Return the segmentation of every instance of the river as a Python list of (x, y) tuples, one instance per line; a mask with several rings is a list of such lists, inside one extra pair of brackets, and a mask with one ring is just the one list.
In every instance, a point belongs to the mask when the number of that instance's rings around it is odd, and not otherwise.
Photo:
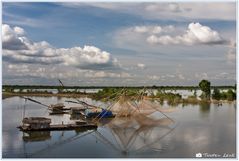
[[(96, 131), (92, 130), (84, 131), (63, 131), (41, 132), (27, 134), (20, 131), (16, 127), (20, 125), (23, 117), (42, 116), (51, 118), (53, 123), (65, 123), (74, 122), (75, 118), (67, 114), (61, 115), (53, 115), (49, 116), (47, 109), (40, 105), (25, 100), (19, 97), (12, 97), (3, 99), (2, 116), (2, 157), (5, 158), (129, 158), (194, 158), (197, 153), (202, 153), (204, 157), (221, 157), (225, 154), (230, 154), (231, 157), (235, 157), (236, 149), (236, 108), (235, 104), (223, 103), (221, 107), (215, 104), (193, 105), (184, 105), (180, 104), (174, 107), (174, 111), (165, 114), (175, 121), (171, 124), (167, 125), (139, 126), (131, 126), (131, 123), (136, 121), (124, 119), (106, 120), (100, 125)], [(48, 97), (31, 97), (46, 104), (62, 103), (70, 98)], [(88, 98), (82, 98), (83, 101), (104, 107), (105, 103), (94, 101)], [(117, 125), (122, 122), (128, 124), (124, 127)], [(65, 103), (66, 106), (79, 106), (77, 105)], [(164, 104), (165, 108), (169, 105)]]

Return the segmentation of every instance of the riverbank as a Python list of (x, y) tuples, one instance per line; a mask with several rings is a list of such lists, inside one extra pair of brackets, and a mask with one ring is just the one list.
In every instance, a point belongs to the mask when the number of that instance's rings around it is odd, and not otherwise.
[[(94, 94), (95, 93), (41, 93), (43, 92), (39, 93), (36, 92), (32, 93), (25, 93), (13, 92), (15, 93), (7, 92), (2, 92), (2, 99), (4, 99), (16, 96), (26, 96), (33, 97), (31, 96), (40, 97), (62, 97), (73, 98), (77, 98), (86, 97), (93, 98)], [(217, 100), (213, 99), (209, 100), (202, 100), (195, 98), (184, 98), (179, 99), (175, 100), (177, 101), (170, 102), (168, 103), (172, 105), (177, 104), (192, 104), (209, 103), (217, 104), (226, 103), (236, 103), (236, 101), (222, 100)], [(157, 100), (160, 102), (162, 101), (160, 97), (157, 97), (143, 96), (147, 99), (153, 100)], [(166, 98), (165, 101), (168, 101)]]
[(30, 96), (45, 97), (66, 97), (71, 98), (69, 97), (74, 98), (85, 97), (89, 97), (93, 94), (91, 93), (36, 93), (38, 92), (30, 93), (25, 93), (13, 92), (15, 93), (7, 92), (2, 92), (2, 99), (3, 99), (16, 96)]
[[(228, 104), (236, 103), (236, 100), (231, 101), (227, 100), (217, 100), (213, 99), (209, 100), (203, 100), (195, 98), (185, 98), (183, 99), (183, 98), (176, 101), (170, 102), (169, 100), (165, 100), (165, 101), (169, 101), (168, 105), (169, 104), (171, 105), (186, 104), (191, 104), (193, 105), (206, 103), (208, 104), (212, 103), (214, 104), (221, 105), (223, 103), (230, 103)], [(161, 102), (160, 99), (161, 98), (149, 97), (147, 98), (153, 100), (159, 100), (157, 101)]]

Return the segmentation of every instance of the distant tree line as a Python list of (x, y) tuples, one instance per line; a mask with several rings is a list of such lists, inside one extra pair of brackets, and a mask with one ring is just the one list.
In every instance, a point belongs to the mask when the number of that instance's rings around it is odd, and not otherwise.
[(213, 95), (212, 93), (212, 98), (216, 100), (227, 100), (231, 101), (236, 100), (236, 92), (234, 92), (230, 89), (225, 92), (219, 92), (221, 91), (217, 88), (214, 88)]
[[(159, 91), (155, 94), (157, 95), (151, 94), (151, 97), (156, 97), (160, 98), (161, 101), (166, 100), (170, 102), (181, 102), (178, 100), (182, 100), (182, 96), (179, 94), (177, 94), (169, 92), (165, 92), (165, 90), (194, 90), (194, 94), (191, 96), (189, 96), (189, 99), (195, 99), (196, 101), (197, 97), (196, 90), (197, 90), (201, 89), (202, 93), (199, 97), (203, 100), (210, 100), (211, 98), (217, 100), (235, 100), (236, 98), (236, 85), (234, 86), (211, 86), (211, 83), (207, 80), (201, 80), (198, 85), (199, 86), (155, 86), (157, 85), (149, 86), (130, 86), (126, 87), (120, 86), (68, 86), (55, 86), (21, 85), (3, 85), (2, 88), (3, 88), (5, 92), (14, 93), (14, 89), (19, 89), (20, 94), (24, 89), (29, 93), (41, 92), (33, 90), (34, 89), (57, 89), (58, 93), (81, 93), (81, 94), (86, 92), (80, 92), (79, 89), (103, 89), (96, 92), (98, 93), (93, 94), (93, 98), (98, 99), (102, 99), (107, 98), (111, 99), (115, 98), (122, 89), (126, 89), (124, 95), (129, 96), (136, 96), (140, 94), (140, 91), (149, 89), (153, 89)], [(41, 91), (47, 93), (52, 93), (45, 90), (46, 91)], [(221, 91), (219, 90), (225, 89), (228, 91)], [(211, 93), (211, 89), (213, 89), (212, 95)]]
[[(170, 90), (183, 89), (188, 90), (199, 89), (199, 86), (155, 86), (157, 85), (149, 86), (63, 86), (55, 86), (37, 85), (3, 85), (2, 88), (5, 89), (96, 89), (111, 88), (115, 88), (120, 89), (124, 88), (131, 89), (144, 89), (142, 88), (149, 89), (161, 89)], [(210, 86), (213, 88), (218, 87), (216, 88), (223, 89), (234, 88), (234, 86)]]
[[(202, 80), (201, 82), (200, 80), (199, 86), (202, 92), (201, 99), (204, 99), (209, 100), (211, 98), (217, 100), (226, 100), (231, 101), (236, 100), (236, 83), (234, 87), (230, 88), (226, 91), (222, 91), (221, 93), (218, 87), (213, 87), (211, 88), (210, 84), (212, 84), (207, 80)], [(213, 90), (212, 96), (211, 94), (211, 90), (212, 88)], [(231, 90), (234, 89), (235, 91)]]

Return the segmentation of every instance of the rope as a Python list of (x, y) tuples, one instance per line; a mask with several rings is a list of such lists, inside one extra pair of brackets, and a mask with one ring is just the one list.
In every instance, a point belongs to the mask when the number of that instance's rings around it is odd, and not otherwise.
[[(42, 103), (38, 101), (27, 97), (21, 96), (20, 97), (26, 100), (28, 100), (35, 103), (39, 104), (48, 108), (49, 110), (50, 106)], [(56, 108), (56, 109), (53, 110), (57, 110), (61, 112), (62, 112), (62, 110)]]
[(144, 148), (154, 144), (162, 139), (172, 132), (177, 126), (176, 126), (170, 130), (163, 135), (158, 139), (156, 140), (158, 141), (154, 141), (148, 144), (144, 145), (144, 146), (139, 148), (134, 151), (136, 152), (142, 150)]
[[(161, 111), (154, 107), (148, 104), (150, 106), (155, 109), (155, 110), (159, 112), (169, 119), (174, 122), (174, 120)], [(145, 104), (147, 104), (146, 101)]]
[[(113, 104), (109, 105), (106, 109), (105, 113), (98, 120), (97, 122), (99, 122), (101, 118), (102, 120), (103, 116), (107, 113), (107, 111), (109, 111), (113, 107)], [(101, 113), (97, 115), (97, 117), (93, 120), (94, 123), (98, 117), (100, 116)], [(117, 92), (117, 93), (122, 93), (124, 90), (124, 88), (120, 92)], [(117, 98), (119, 98), (120, 97), (120, 95)], [(118, 101), (116, 103), (117, 103)], [(116, 99), (117, 100), (117, 99)]]
[(50, 145), (47, 145), (49, 146), (45, 148), (35, 152), (33, 154), (29, 155), (30, 157), (37, 154), (41, 153), (47, 150), (49, 150), (49, 148), (55, 147), (59, 147), (57, 146), (68, 143), (75, 140), (83, 137), (88, 135), (89, 134), (93, 133), (95, 130), (90, 130), (92, 131), (88, 131), (80, 135), (75, 135), (71, 137), (61, 141), (56, 142)]
[(94, 135), (99, 138), (100, 138), (104, 141), (109, 145), (112, 147), (114, 147), (112, 148), (116, 150), (117, 151), (121, 149), (119, 149), (112, 143), (103, 135), (99, 132), (98, 131), (94, 132), (98, 135)]

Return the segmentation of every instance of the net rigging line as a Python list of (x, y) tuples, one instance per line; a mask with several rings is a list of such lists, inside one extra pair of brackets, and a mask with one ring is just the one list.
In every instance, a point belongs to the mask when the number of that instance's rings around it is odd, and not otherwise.
[(83, 138), (83, 137), (88, 135), (94, 132), (96, 130), (92, 130), (88, 131), (83, 133), (84, 134), (79, 135), (77, 134), (73, 136), (66, 139), (55, 142), (52, 144), (47, 146), (47, 147), (33, 153), (27, 156), (31, 156), (30, 157), (35, 155), (38, 154), (42, 153), (50, 149), (51, 148), (59, 147), (60, 146), (64, 144), (66, 144), (78, 139)]
[(157, 142), (161, 140), (168, 135), (173, 131), (174, 131), (177, 126), (177, 124), (175, 127), (171, 129), (163, 135), (158, 139), (157, 140), (156, 142), (154, 141), (150, 142), (152, 143), (147, 144), (144, 146), (138, 149), (137, 148), (135, 152), (142, 150), (144, 148), (154, 144)]
[[(80, 104), (84, 106), (84, 108), (85, 106), (87, 110), (88, 108), (89, 107), (95, 108), (99, 108), (99, 107), (92, 105), (89, 104), (83, 101), (82, 101), (75, 97), (72, 97), (78, 102), (73, 101), (69, 101), (67, 100), (64, 102), (73, 103)], [(63, 87), (65, 87), (61, 80), (59, 78), (58, 80), (62, 86)], [(107, 99), (114, 95), (116, 93), (113, 93), (113, 94), (105, 98)], [(66, 91), (68, 92), (67, 88)], [(103, 104), (104, 103), (100, 104), (103, 105)]]
[(155, 110), (159, 112), (169, 119), (173, 122), (175, 122), (175, 121), (164, 113), (163, 112), (152, 105), (150, 105), (145, 102), (145, 104), (146, 104), (155, 109)]
[[(105, 113), (96, 121), (96, 120), (100, 115), (102, 113), (99, 113), (95, 119), (94, 118), (93, 122), (97, 121), (95, 122), (99, 122), (104, 116), (107, 112), (108, 111), (113, 107), (114, 103), (113, 103), (109, 105), (106, 109)], [(115, 97), (115, 101), (116, 99), (115, 103), (117, 101), (118, 103), (117, 99), (121, 96), (122, 91), (123, 92), (125, 88), (121, 89), (123, 90), (117, 92), (116, 94), (120, 94), (119, 96), (115, 95), (118, 97)], [(110, 98), (113, 94), (112, 95), (107, 97), (108, 98)]]
[[(26, 100), (28, 100), (37, 104), (39, 104), (43, 106), (48, 108), (48, 111), (50, 107), (51, 109), (51, 106), (44, 104), (38, 101), (28, 97), (20, 96), (22, 98)], [(62, 111), (62, 110), (55, 108), (54, 110)]]
[(118, 151), (121, 149), (119, 149), (111, 142), (103, 135), (98, 131), (95, 131), (95, 136), (101, 139), (102, 139), (102, 140), (104, 144), (107, 143), (105, 144), (110, 145), (110, 148), (111, 146), (114, 150)]

